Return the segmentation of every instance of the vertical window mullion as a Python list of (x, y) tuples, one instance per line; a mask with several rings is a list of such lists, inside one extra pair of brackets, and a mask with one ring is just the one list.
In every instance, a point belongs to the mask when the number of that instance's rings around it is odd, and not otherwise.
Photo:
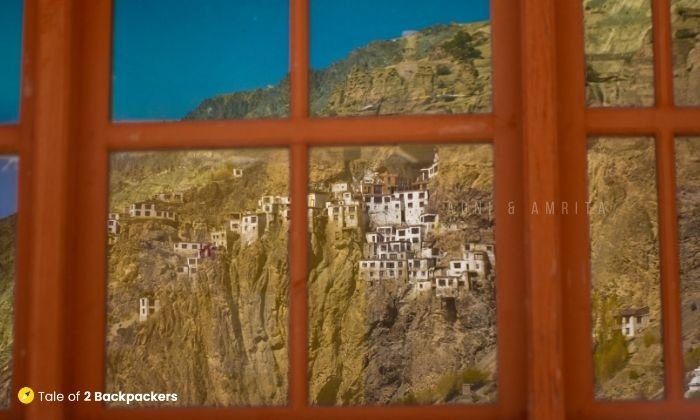
[(672, 48), (670, 0), (652, 0), (652, 12), (653, 18), (652, 23), (654, 50), (654, 72), (656, 103), (656, 108), (665, 108), (673, 106), (673, 69)]
[(657, 176), (658, 194), (660, 263), (662, 308), (666, 399), (673, 401), (683, 399), (684, 372), (683, 367), (681, 306), (679, 276), (678, 240), (677, 223), (674, 137), (672, 131), (664, 130), (657, 134), (656, 142)]
[(290, 305), (289, 330), (289, 397), (290, 407), (296, 412), (304, 410), (308, 403), (307, 352), (308, 328), (307, 277), (308, 270), (307, 243), (308, 242), (306, 204), (308, 169), (308, 152), (307, 139), (303, 137), (304, 127), (308, 124), (309, 106), (309, 34), (310, 30), (309, 9), (309, 0), (290, 0), (290, 40), (291, 80), (290, 117), (295, 121), (297, 129), (293, 139), (286, 139), (295, 143), (290, 148), (290, 177), (291, 213), (292, 217), (289, 247), (290, 279), (289, 295)]
[[(657, 132), (656, 143), (657, 174), (660, 260), (665, 377), (665, 389), (666, 399), (679, 400), (683, 398), (683, 374), (681, 332), (678, 245), (676, 206), (676, 194), (674, 144), (673, 132), (666, 129)], [(656, 109), (673, 108), (673, 70), (671, 20), (671, 0), (653, 0), (652, 4)]]
[(308, 86), (309, 74), (309, 34), (310, 30), (309, 7), (309, 0), (290, 0), (290, 17), (291, 21), (290, 26), (290, 40), (291, 44), (290, 48), (291, 62), (291, 97), (290, 104), (291, 110), (290, 114), (293, 119), (306, 119), (309, 114), (309, 91)]
[(557, 140), (557, 79), (556, 42), (549, 29), (555, 27), (556, 4), (555, 0), (527, 1), (522, 8), (522, 35), (521, 48), (526, 57), (522, 64), (521, 74), (523, 86), (523, 126), (525, 209), (525, 249), (529, 307), (528, 312), (528, 337), (530, 360), (529, 372), (530, 418), (565, 418), (564, 400), (553, 396), (564, 395), (563, 370), (563, 355), (560, 350), (563, 337), (561, 286), (561, 226), (559, 216), (540, 216), (527, 213), (532, 203), (541, 203), (560, 200), (558, 164), (559, 160)]

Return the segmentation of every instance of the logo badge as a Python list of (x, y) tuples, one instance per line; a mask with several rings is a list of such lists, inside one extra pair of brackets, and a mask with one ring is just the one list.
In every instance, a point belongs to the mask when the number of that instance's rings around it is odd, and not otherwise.
[(32, 402), (34, 398), (34, 392), (31, 388), (27, 387), (24, 387), (19, 390), (18, 394), (18, 398), (20, 402), (24, 404), (28, 404)]

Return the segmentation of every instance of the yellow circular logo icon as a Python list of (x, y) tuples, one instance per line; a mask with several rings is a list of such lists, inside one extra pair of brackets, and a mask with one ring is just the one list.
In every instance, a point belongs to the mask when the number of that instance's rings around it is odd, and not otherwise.
[(18, 391), (18, 398), (20, 402), (24, 404), (28, 404), (32, 402), (34, 398), (34, 392), (31, 388), (27, 387), (24, 387)]

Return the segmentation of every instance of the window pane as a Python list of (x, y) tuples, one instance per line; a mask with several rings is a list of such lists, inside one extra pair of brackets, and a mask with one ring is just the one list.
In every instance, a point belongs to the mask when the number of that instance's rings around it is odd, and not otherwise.
[(584, 0), (587, 100), (588, 106), (652, 106), (654, 102), (653, 38), (650, 0), (621, 1), (617, 0)]
[(16, 226), (18, 159), (16, 157), (0, 156), (0, 208), (0, 408), (7, 408), (10, 404), (12, 365), (13, 324), (14, 320), (13, 314), (15, 271)]
[(365, 0), (349, 3), (330, 0), (313, 0), (311, 4), (311, 114), (317, 116), (342, 116), (408, 114), (443, 114), (483, 112), (491, 112), (491, 44), (489, 0), (391, 0), (377, 1)]
[(4, 0), (0, 6), (0, 57), (3, 57), (0, 61), (0, 94), (0, 123), (13, 123), (19, 119), (19, 110), (21, 54), (22, 22), (22, 0)]
[(590, 225), (591, 249), (591, 270), (595, 383), (595, 398), (600, 399), (658, 399), (664, 397), (661, 327), (661, 311), (655, 150), (654, 138), (598, 138), (589, 140), (588, 166), (589, 202), (582, 205), (587, 209)]
[(319, 405), (462, 404), (495, 402), (497, 395), (494, 214), (492, 210), (493, 186), (493, 159), (491, 145), (414, 145), (344, 148), (313, 148), (310, 160), (309, 228), (311, 233), (309, 290), (310, 318), (309, 368), (311, 404)]
[(673, 56), (674, 70), (675, 102), (679, 105), (700, 105), (700, 35), (700, 0), (672, 0), (672, 12), (674, 52)]
[[(109, 214), (106, 223), (109, 238), (106, 388), (108, 392), (150, 392), (177, 393), (177, 401), (162, 404), (185, 406), (231, 406), (286, 405), (288, 385), (288, 252), (289, 180), (288, 153), (283, 149), (241, 149), (222, 151), (123, 152), (111, 154)], [(157, 405), (137, 402), (130, 405)]]
[(700, 399), (700, 311), (698, 307), (700, 301), (700, 138), (677, 138), (676, 143), (676, 159), (680, 256), (681, 297), (683, 330), (683, 346), (686, 377), (686, 397)]
[(288, 0), (210, 0), (202, 1), (180, 0), (114, 0), (113, 94), (112, 115), (113, 120), (241, 119), (248, 118), (281, 117), (288, 114), (288, 43)]

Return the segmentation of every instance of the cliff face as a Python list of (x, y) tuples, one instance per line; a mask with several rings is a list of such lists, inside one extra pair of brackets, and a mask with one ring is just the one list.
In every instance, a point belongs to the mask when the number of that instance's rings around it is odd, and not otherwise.
[[(441, 403), (482, 403), (494, 401), (496, 397), (495, 289), (493, 281), (488, 281), (483, 289), (473, 290), (457, 299), (444, 300), (431, 294), (418, 296), (409, 283), (387, 280), (371, 286), (359, 273), (359, 261), (368, 257), (363, 252), (366, 228), (337, 230), (322, 216), (315, 219), (310, 245), (309, 303), (310, 317), (309, 370), (311, 399), (314, 404), (327, 405)], [(313, 151), (310, 161), (310, 178), (315, 185), (360, 179), (367, 169), (390, 168), (395, 171), (430, 165), (432, 153), (409, 147), (368, 147), (360, 149), (334, 149)], [(445, 176), (438, 175), (431, 182), (429, 189), (437, 198), (463, 197), (465, 192), (473, 192), (489, 204), (491, 199), (492, 159), (490, 145), (477, 146), (437, 146)], [(468, 214), (456, 222), (462, 229), (437, 232), (430, 237), (446, 254), (455, 255), (466, 240), (489, 242), (481, 236), (483, 229), (493, 228), (493, 220), (486, 210), (483, 214)], [(479, 377), (473, 392), (464, 393), (460, 384), (475, 380), (468, 375)], [(431, 198), (429, 206), (439, 210), (441, 219), (449, 219), (448, 211)]]
[(674, 0), (672, 11), (674, 46), (673, 58), (674, 64), (674, 89), (675, 101), (677, 105), (700, 105), (700, 0)]
[(14, 318), (13, 314), (14, 298), (15, 264), (16, 214), (0, 219), (0, 314), (3, 314), (0, 318), (0, 407), (8, 407), (10, 403), (12, 366), (13, 334), (13, 328)]
[[(238, 235), (229, 232), (228, 249), (218, 249), (214, 257), (200, 259), (197, 276), (179, 275), (176, 269), (185, 265), (184, 258), (173, 251), (173, 243), (182, 241), (208, 242), (211, 231), (228, 228), (229, 212), (254, 210), (262, 193), (287, 195), (288, 170), (285, 151), (250, 151), (236, 152), (181, 152), (118, 154), (111, 160), (111, 208), (119, 211), (127, 202), (144, 200), (163, 190), (180, 190), (185, 192), (185, 202), (181, 204), (156, 203), (159, 207), (177, 212), (177, 222), (136, 219), (122, 215), (119, 235), (109, 250), (108, 271), (107, 391), (141, 392), (148, 390), (178, 393), (178, 405), (284, 405), (287, 400), (288, 355), (287, 351), (288, 297), (287, 224), (282, 222), (272, 223), (261, 239), (248, 246), (242, 245)], [(139, 299), (159, 300), (160, 309), (139, 322)], [(242, 179), (232, 178), (232, 165), (246, 165)]]
[[(700, 366), (700, 312), (698, 308), (700, 304), (700, 138), (681, 138), (676, 141), (678, 212), (678, 222), (681, 286), (681, 310), (683, 325), (683, 348), (685, 359), (685, 371), (689, 373)], [(700, 398), (700, 394), (696, 392), (688, 396), (694, 398)], [(688, 375), (687, 382), (692, 378)]]
[[(596, 394), (598, 398), (626, 399), (631, 398), (661, 398), (663, 388), (663, 374), (661, 336), (661, 316), (657, 202), (655, 178), (655, 149), (653, 139), (647, 138), (592, 139), (589, 148), (589, 197), (593, 210), (590, 216), (592, 300), (595, 344)], [(625, 341), (620, 334), (620, 320), (618, 316), (621, 310), (648, 307), (650, 311), (650, 324), (643, 333)], [(624, 237), (624, 247), (619, 241)]]
[(617, 1), (595, 0), (584, 1), (585, 17), (585, 41), (587, 64), (587, 103), (592, 106), (651, 106), (654, 102), (653, 79), (654, 81), (651, 9), (650, 0), (621, 0)]
[[(486, 23), (438, 26), (391, 41), (382, 41), (391, 52), (386, 61), (376, 63), (350, 58), (318, 73), (312, 84), (312, 114), (319, 116), (336, 116), (463, 113), (468, 112), (486, 112), (491, 111), (490, 26)], [(367, 54), (363, 50), (358, 50), (356, 56)], [(457, 47), (450, 48), (452, 39)]]

